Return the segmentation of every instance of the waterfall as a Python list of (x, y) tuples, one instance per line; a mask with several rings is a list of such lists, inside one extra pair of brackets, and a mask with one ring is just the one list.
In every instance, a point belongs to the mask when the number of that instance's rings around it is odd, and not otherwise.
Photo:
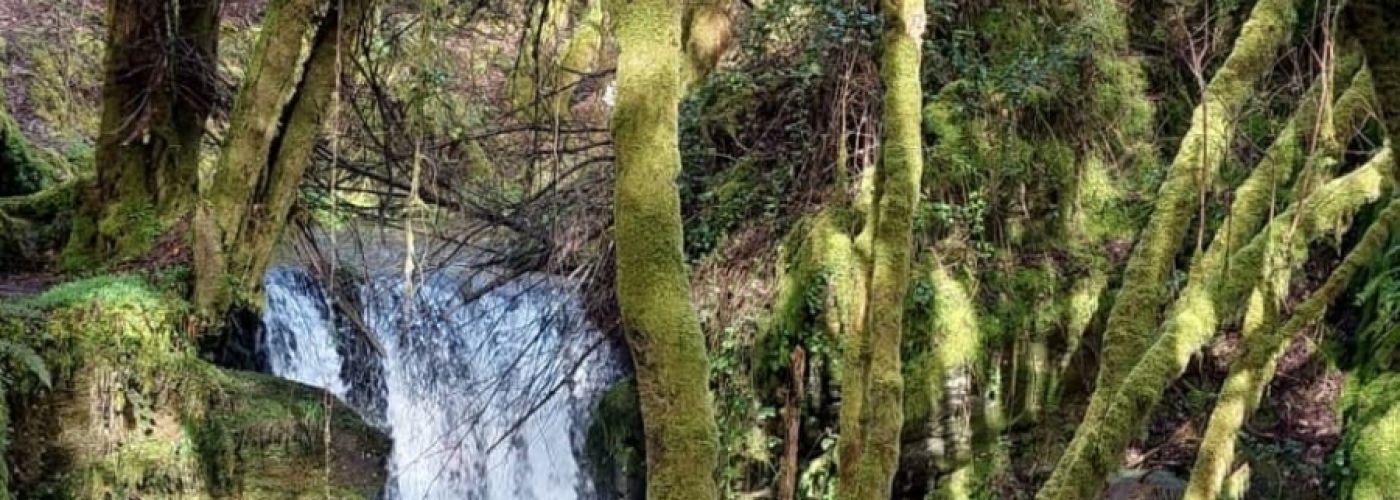
[(265, 276), (268, 302), (262, 348), (275, 375), (327, 389), (393, 438), (385, 496), (390, 499), (519, 499), (560, 500), (594, 498), (590, 479), (580, 460), (582, 439), (598, 394), (621, 374), (619, 356), (583, 318), (577, 299), (557, 280), (542, 276), (524, 276), (480, 295), (469, 291), (485, 282), (454, 271), (435, 271), (414, 282), (411, 293), (401, 275), (385, 274), (370, 277), (350, 294), (358, 319), (333, 314), (325, 292), (303, 269), (277, 266)]

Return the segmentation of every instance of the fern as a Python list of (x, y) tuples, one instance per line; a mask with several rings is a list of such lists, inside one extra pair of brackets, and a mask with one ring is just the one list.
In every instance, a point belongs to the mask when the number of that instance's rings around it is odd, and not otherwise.
[(51, 387), (51, 376), (46, 364), (40, 355), (27, 345), (8, 340), (0, 339), (0, 358), (7, 357), (26, 369), (40, 381), (46, 387)]
[(1369, 368), (1383, 371), (1391, 367), (1393, 356), (1400, 345), (1400, 236), (1393, 238), (1389, 249), (1384, 258), (1379, 260), (1379, 266), (1357, 295), (1357, 302), (1362, 310), (1362, 321), (1358, 333), (1359, 345), (1369, 358), (1362, 363)]

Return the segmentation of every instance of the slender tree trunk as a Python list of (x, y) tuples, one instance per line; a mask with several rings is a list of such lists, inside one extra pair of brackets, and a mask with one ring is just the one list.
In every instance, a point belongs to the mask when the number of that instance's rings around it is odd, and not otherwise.
[(921, 127), (922, 91), (920, 83), (921, 42), (926, 22), (923, 0), (885, 0), (880, 4), (885, 16), (885, 29), (882, 39), (881, 79), (884, 85), (883, 122), (880, 162), (876, 171), (871, 221), (871, 261), (865, 327), (856, 365), (845, 367), (843, 403), (857, 397), (859, 412), (842, 412), (841, 439), (849, 441), (840, 446), (840, 498), (859, 499), (889, 497), (898, 461), (903, 414), (903, 381), (900, 352), (905, 300), (911, 269), (913, 215), (918, 201), (920, 181), (923, 172)]
[(785, 397), (784, 420), (785, 431), (784, 450), (778, 496), (778, 500), (794, 500), (799, 472), (799, 444), (801, 421), (801, 405), (805, 392), (804, 388), (806, 357), (804, 348), (797, 346), (790, 357), (790, 383)]
[(220, 0), (108, 0), (108, 34), (101, 123), (95, 156), (97, 180), (75, 221), (65, 259), (69, 268), (135, 257), (149, 250), (157, 237), (186, 213), (196, 197), (201, 144), (207, 119), (216, 99), (217, 51)]
[(196, 214), (196, 269), (195, 304), (207, 319), (221, 319), (225, 312), (235, 309), (260, 310), (262, 278), (295, 199), (302, 179), (325, 126), (335, 90), (344, 68), (349, 66), (360, 29), (373, 5), (373, 0), (285, 0), (272, 6), (249, 73), (235, 104), (225, 148), (213, 183), (206, 191), (206, 202)]
[(675, 182), (681, 168), (678, 139), (679, 101), (682, 95), (681, 4), (673, 0), (620, 0), (611, 5), (620, 52), (617, 69), (617, 98), (611, 125), (617, 160), (614, 213), (617, 260), (617, 292), (625, 334), (632, 351), (645, 434), (649, 500), (702, 500), (718, 498), (715, 475), (718, 450), (717, 432), (708, 384), (709, 369), (704, 337), (691, 302), (683, 248), (679, 195)]

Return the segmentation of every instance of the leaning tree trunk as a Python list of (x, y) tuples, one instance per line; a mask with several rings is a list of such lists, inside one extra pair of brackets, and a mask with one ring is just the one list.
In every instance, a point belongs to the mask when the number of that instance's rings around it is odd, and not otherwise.
[(68, 267), (79, 267), (103, 261), (133, 258), (150, 250), (156, 238), (188, 212), (197, 192), (198, 167), (205, 124), (216, 99), (217, 50), (220, 0), (108, 0), (108, 34), (101, 123), (95, 154), (96, 181), (76, 218), (64, 260)]
[(898, 462), (903, 415), (903, 381), (900, 352), (905, 297), (908, 289), (911, 266), (913, 217), (919, 196), (920, 178), (923, 172), (921, 127), (922, 92), (920, 82), (921, 43), (925, 25), (924, 0), (883, 0), (880, 4), (886, 18), (882, 41), (881, 78), (884, 85), (883, 122), (880, 162), (876, 169), (871, 221), (871, 257), (865, 325), (861, 341), (852, 343), (860, 349), (856, 364), (845, 368), (843, 402), (855, 398), (859, 412), (842, 412), (839, 466), (841, 499), (889, 498)]
[(261, 308), (262, 277), (298, 192), (299, 185), (323, 130), (343, 66), (347, 66), (360, 28), (372, 6), (373, 0), (286, 0), (272, 6), (248, 74), (235, 103), (223, 154), (213, 182), (205, 192), (205, 201), (196, 212), (195, 304), (205, 320), (221, 320), (232, 311), (255, 311)]
[(633, 356), (646, 443), (648, 498), (656, 500), (702, 500), (719, 498), (716, 484), (717, 432), (708, 385), (709, 369), (703, 333), (691, 302), (682, 242), (683, 235), (678, 191), (675, 182), (681, 168), (678, 140), (679, 102), (682, 95), (681, 4), (674, 0), (621, 0), (612, 4), (619, 54), (617, 68), (617, 98), (611, 124), (617, 164), (614, 213), (617, 260), (617, 293), (624, 329)]
[(1255, 83), (1266, 74), (1279, 50), (1285, 46), (1296, 22), (1295, 4), (1290, 0), (1261, 0), (1253, 9), (1231, 53), (1205, 89), (1203, 102), (1195, 110), (1191, 127), (1184, 139), (1155, 202), (1154, 212), (1125, 269), (1123, 283), (1108, 319), (1097, 385), (1083, 419), (1071, 443), (1037, 497), (1044, 500), (1089, 498), (1101, 487), (1102, 479), (1118, 465), (1118, 451), (1100, 444), (1104, 413), (1132, 366), (1153, 341), (1161, 310), (1169, 299), (1164, 286), (1173, 268), (1175, 253), (1187, 235), (1200, 187), (1214, 176), (1215, 168), (1227, 152), (1236, 116), (1252, 92)]
[[(1223, 386), (1198, 453), (1187, 490), (1187, 498), (1204, 499), (1217, 497), (1234, 460), (1234, 445), (1237, 432), (1257, 402), (1263, 388), (1272, 376), (1272, 365), (1266, 367), (1251, 365), (1246, 369), (1240, 369), (1250, 356), (1244, 356), (1232, 365), (1231, 372)], [(1328, 117), (1316, 118), (1317, 100), (1331, 97), (1316, 94), (1319, 83), (1305, 99), (1302, 109), (1294, 115), (1280, 136), (1269, 149), (1256, 171), (1265, 170), (1267, 166), (1279, 163), (1298, 164), (1303, 142), (1309, 137), (1331, 137), (1323, 141), (1331, 144), (1320, 148), (1305, 164), (1314, 166), (1334, 164), (1340, 154), (1340, 145), (1346, 143), (1366, 117), (1373, 94), (1368, 71), (1362, 69), (1336, 104), (1330, 127), (1325, 126), (1315, 134), (1308, 130), (1310, 124), (1324, 125)], [(1261, 333), (1277, 327), (1277, 303), (1286, 293), (1291, 273), (1286, 269), (1273, 269), (1273, 263), (1266, 262), (1262, 271), (1261, 282), (1249, 301), (1242, 325), (1242, 336), (1246, 352), (1253, 352)], [(1308, 184), (1320, 181), (1327, 173), (1315, 168), (1302, 174), (1293, 191), (1297, 193), (1308, 189)]]

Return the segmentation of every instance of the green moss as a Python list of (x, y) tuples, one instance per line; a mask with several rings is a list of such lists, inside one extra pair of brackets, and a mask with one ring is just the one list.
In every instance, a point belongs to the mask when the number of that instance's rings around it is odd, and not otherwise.
[(904, 384), (901, 357), (904, 309), (911, 271), (914, 216), (918, 208), (921, 179), (924, 173), (921, 116), (923, 107), (920, 77), (926, 14), (923, 0), (884, 0), (879, 6), (885, 22), (881, 42), (880, 76), (883, 87), (880, 161), (876, 166), (872, 215), (865, 223), (871, 234), (868, 297), (857, 363), (848, 363), (843, 375), (843, 401), (857, 400), (861, 410), (858, 417), (843, 408), (841, 416), (840, 480), (838, 487), (841, 498), (873, 498), (889, 496), (898, 461), (903, 421)]
[(1239, 429), (1254, 411), (1275, 371), (1277, 363), (1294, 337), (1305, 327), (1318, 321), (1327, 309), (1348, 286), (1357, 273), (1382, 254), (1391, 234), (1400, 227), (1400, 202), (1392, 201), (1322, 285), (1294, 309), (1293, 314), (1282, 326), (1273, 318), (1267, 319), (1256, 332), (1245, 338), (1244, 353), (1233, 363), (1207, 427), (1187, 491), (1187, 498), (1196, 499), (1214, 498), (1224, 482), (1228, 468), (1234, 459), (1234, 449)]
[[(1189, 499), (1209, 499), (1218, 496), (1234, 458), (1235, 435), (1246, 417), (1251, 414), (1264, 388), (1272, 377), (1276, 360), (1256, 353), (1238, 359), (1224, 385), (1200, 451), (1187, 493)], [(1220, 231), (1230, 231), (1233, 224), (1245, 225), (1233, 231), (1252, 232), (1256, 224), (1265, 217), (1280, 186), (1266, 186), (1262, 179), (1286, 178), (1293, 175), (1292, 165), (1304, 163), (1301, 143), (1314, 134), (1300, 135), (1299, 128), (1312, 129), (1317, 121), (1317, 107), (1312, 101), (1331, 97), (1318, 95), (1319, 83), (1266, 154), (1260, 165), (1237, 191), (1236, 206)], [(1256, 273), (1242, 277), (1256, 283), (1244, 303), (1247, 307), (1242, 324), (1242, 334), (1248, 351), (1256, 350), (1261, 336), (1280, 326), (1278, 306), (1287, 294), (1293, 270), (1303, 258), (1290, 251), (1283, 251), (1261, 261)], [(1363, 69), (1340, 99), (1330, 125), (1319, 126), (1321, 136), (1334, 136), (1333, 127), (1355, 130), (1355, 123), (1364, 118), (1361, 103), (1370, 92), (1369, 74)], [(1308, 185), (1330, 176), (1329, 172), (1305, 168), (1294, 190), (1299, 195), (1315, 192), (1319, 188)], [(1339, 148), (1322, 147), (1306, 160), (1309, 165), (1336, 162)], [(1224, 244), (1241, 245), (1242, 238), (1217, 238), (1211, 247)], [(1241, 252), (1241, 258), (1252, 262), (1251, 252)], [(1209, 337), (1197, 336), (1188, 342), (1203, 342)], [(1293, 231), (1296, 227), (1288, 229), (1270, 227), (1269, 231)], [(1377, 161), (1390, 161), (1382, 155)], [(1265, 352), (1273, 352), (1276, 348), (1268, 347)], [(1280, 239), (1286, 243), (1288, 234)]]
[(1288, 43), (1296, 21), (1295, 3), (1288, 0), (1263, 0), (1255, 5), (1228, 58), (1212, 77), (1194, 114), (1190, 131), (1186, 134), (1156, 199), (1152, 218), (1137, 244), (1124, 272), (1123, 283), (1109, 317), (1097, 384), (1082, 424), (1052, 475), (1036, 496), (1042, 500), (1088, 498), (1100, 485), (1101, 479), (1116, 465), (1121, 446), (1101, 444), (1101, 432), (1115, 433), (1114, 442), (1136, 429), (1108, 428), (1101, 420), (1122, 383), (1154, 339), (1160, 311), (1169, 299), (1166, 284), (1174, 266), (1175, 254), (1186, 237), (1203, 184), (1212, 179), (1229, 146), (1235, 116), (1253, 92), (1254, 86), (1267, 72), (1280, 49)]
[[(1302, 266), (1309, 243), (1344, 230), (1352, 214), (1390, 190), (1390, 155), (1387, 149), (1357, 170), (1324, 186), (1311, 196), (1280, 214), (1224, 264), (1198, 265), (1193, 268), (1193, 275), (1175, 303), (1154, 342), (1149, 345), (1105, 404), (1103, 416), (1094, 422), (1091, 434), (1098, 467), (1109, 467), (1136, 434), (1169, 383), (1184, 371), (1191, 357), (1211, 338), (1226, 312), (1238, 310), (1247, 294), (1259, 281), (1267, 262), (1275, 263), (1268, 268), (1281, 269)], [(1198, 263), (1210, 260), (1215, 252), (1208, 251)]]
[(57, 180), (57, 176), (53, 169), (33, 148), (23, 134), (18, 124), (6, 109), (4, 93), (0, 91), (0, 196), (8, 196), (23, 195), (40, 191)]
[(847, 230), (851, 223), (849, 215), (838, 209), (827, 209), (796, 225), (781, 250), (780, 272), (770, 320), (757, 343), (759, 366), (767, 386), (785, 385), (790, 378), (786, 371), (793, 349), (800, 346), (807, 352), (810, 376), (840, 386), (843, 354), (859, 319), (862, 274), (853, 259), (852, 239)]
[[(60, 497), (215, 497), (288, 498), (320, 497), (330, 490), (336, 498), (371, 498), (383, 484), (382, 465), (388, 450), (387, 438), (361, 421), (357, 415), (319, 390), (269, 376), (221, 370), (197, 358), (187, 341), (187, 306), (178, 297), (161, 292), (135, 276), (102, 276), (59, 285), (40, 295), (7, 304), (0, 314), (8, 322), (18, 321), (22, 328), (4, 330), (5, 335), (20, 335), (37, 349), (54, 372), (53, 391), (25, 390), (13, 396), (24, 402), (25, 411), (12, 425), (21, 430), (20, 445), (27, 453), (9, 458), (23, 461), (23, 476), (12, 483), (24, 491), (47, 492)], [(329, 451), (326, 447), (327, 411), (331, 411)]]
[(683, 92), (681, 77), (681, 4), (664, 0), (612, 1), (608, 6), (618, 44), (617, 95), (610, 126), (616, 155), (614, 215), (618, 305), (633, 359), (646, 439), (647, 498), (662, 500), (714, 498), (719, 494), (715, 479), (719, 444), (711, 395), (708, 388), (710, 370), (704, 335), (690, 298), (689, 282), (685, 263), (680, 201), (675, 181), (681, 169), (678, 139), (679, 102)]

